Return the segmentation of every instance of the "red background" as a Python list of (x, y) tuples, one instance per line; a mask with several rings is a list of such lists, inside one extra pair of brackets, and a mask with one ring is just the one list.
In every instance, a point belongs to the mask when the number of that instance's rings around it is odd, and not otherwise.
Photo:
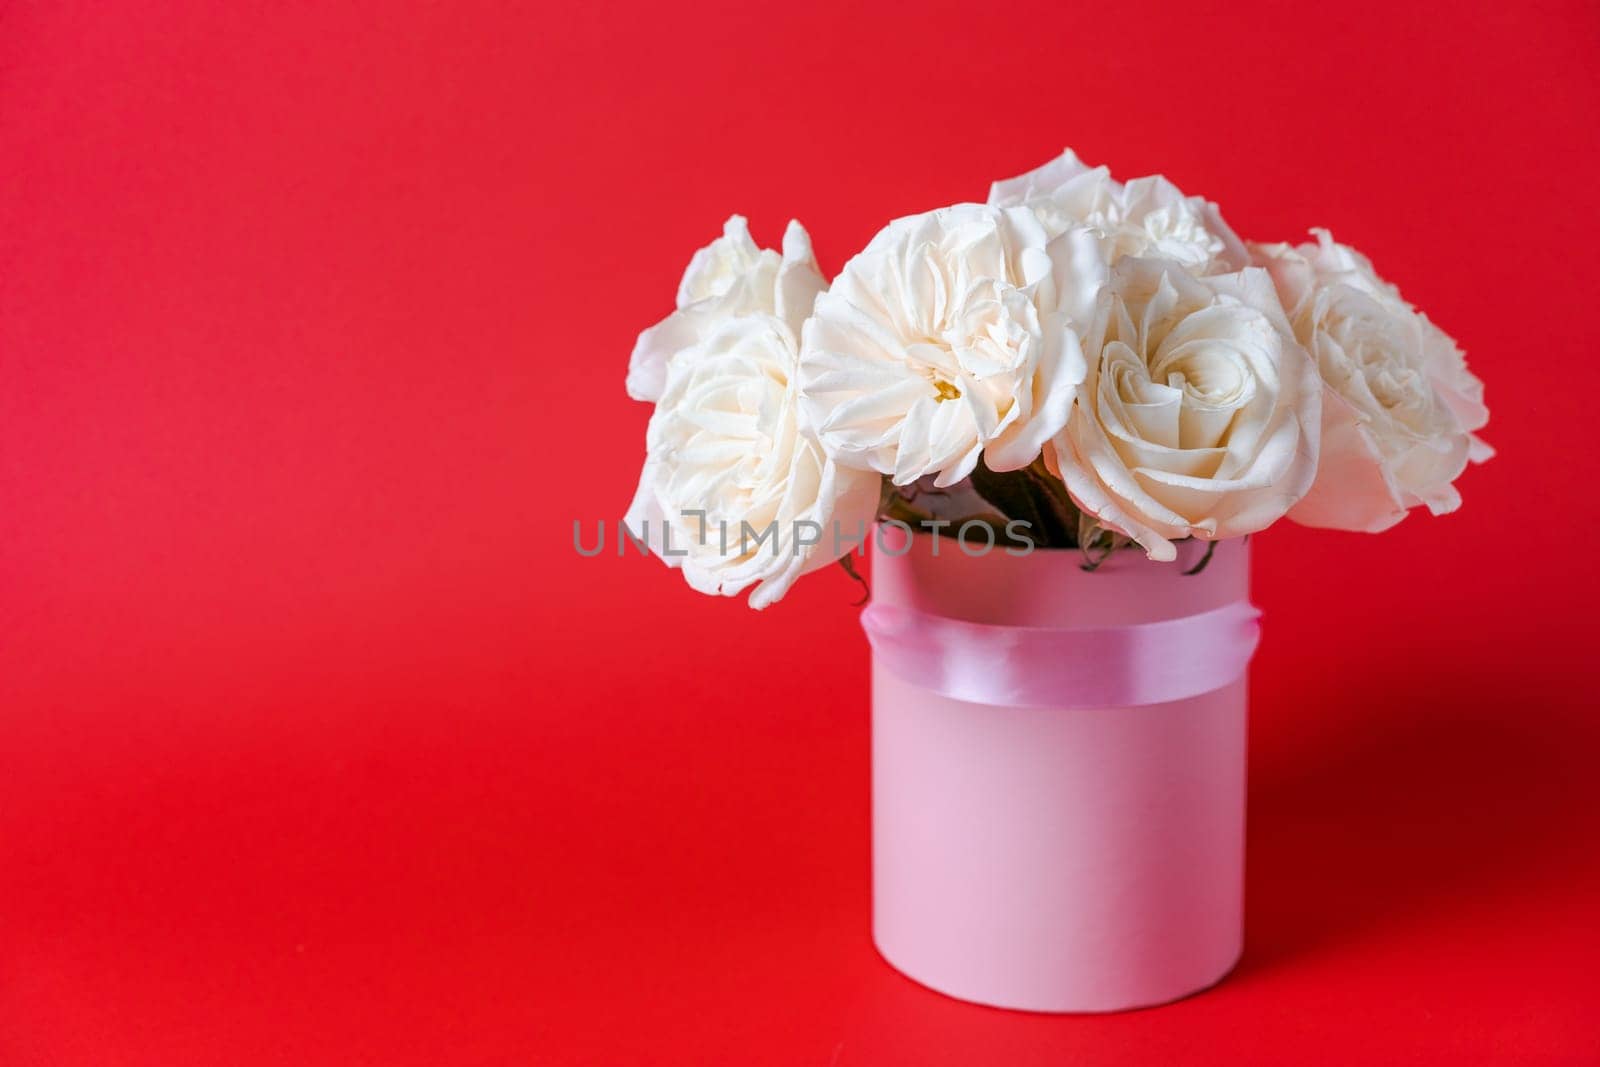
[[(867, 1065), (1154, 1062), (1594, 1062), (1600, 810), (1596, 785), (1594, 387), (1600, 12), (1592, 5), (1453, 4), (1438, 16), (1369, 5), (1228, 5), (1229, 18), (1140, 4), (937, 7), (913, 17), (846, 5), (198, 5), (7, 5), (0, 18), (0, 1064), (53, 1065), (634, 1063)], [(983, 193), (1069, 144), (1127, 177), (1158, 170), (1217, 201), (1244, 235), (1278, 240), (1329, 224), (1460, 340), (1489, 387), (1496, 461), (1464, 477), (1465, 510), (1373, 538), (1280, 527), (1258, 541), (1258, 587), (1268, 635), (1254, 669), (1248, 951), (1235, 976), (1204, 997), (1117, 1018), (1050, 1018), (979, 1009), (926, 992), (884, 966), (869, 944), (866, 655), (845, 577), (829, 571), (765, 614), (696, 596), (655, 561), (576, 558), (570, 522), (620, 516), (633, 489), (647, 413), (621, 390), (632, 335), (667, 311), (681, 267), (735, 209), (771, 244), (791, 214), (809, 224), (830, 272), (889, 218)]]

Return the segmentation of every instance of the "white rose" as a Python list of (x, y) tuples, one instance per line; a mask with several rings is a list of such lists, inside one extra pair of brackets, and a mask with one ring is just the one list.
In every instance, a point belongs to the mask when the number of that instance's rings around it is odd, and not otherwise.
[(1308, 490), (1316, 469), (1320, 391), (1310, 359), (1293, 337), (1266, 272), (1257, 269), (1196, 279), (1174, 262), (1130, 257), (1117, 263), (1098, 323), (1087, 344), (1088, 370), (1072, 417), (1047, 456), (1079, 506), (1103, 526), (1135, 539), (1153, 559), (1175, 559), (1174, 538), (1221, 539), (1261, 530), (1281, 516)]
[(1025, 206), (1036, 213), (1049, 232), (1056, 234), (1073, 225), (1088, 225), (1103, 236), (1106, 256), (1112, 263), (1124, 256), (1142, 256), (1174, 260), (1198, 274), (1238, 270), (1249, 263), (1244, 245), (1222, 219), (1217, 206), (1199, 197), (1188, 197), (1163, 176), (1142, 177), (1124, 185), (1112, 179), (1107, 167), (1087, 168), (1069, 148), (1059, 157), (1027, 174), (993, 183), (987, 203), (998, 206)]
[(759, 582), (749, 601), (758, 610), (780, 599), (799, 576), (835, 560), (840, 539), (856, 537), (875, 516), (881, 481), (876, 475), (838, 468), (800, 427), (795, 378), (798, 349), (795, 328), (777, 315), (758, 313), (722, 319), (701, 341), (671, 359), (647, 435), (647, 458), (636, 495), (625, 520), (627, 527), (669, 565), (681, 567), (689, 584), (700, 592), (732, 596)]
[(1288, 516), (1310, 526), (1377, 532), (1396, 524), (1416, 505), (1426, 505), (1434, 515), (1456, 510), (1461, 498), (1452, 484), (1470, 460), (1486, 460), (1493, 452), (1471, 432), (1487, 424), (1482, 383), (1469, 372), (1458, 346), (1376, 274), (1366, 257), (1334, 241), (1326, 230), (1313, 230), (1318, 240), (1293, 249), (1287, 245), (1254, 246), (1258, 261), (1271, 272), (1298, 339), (1314, 357), (1324, 383), (1321, 467), (1310, 491)]
[(883, 472), (899, 486), (935, 474), (937, 486), (948, 486), (970, 474), (981, 456), (995, 470), (1019, 469), (1039, 456), (1043, 444), (1064, 425), (1084, 366), (1077, 330), (1088, 322), (1107, 273), (1095, 234), (1083, 228), (1068, 229), (1053, 240), (1030, 211), (968, 204), (894, 221), (844, 267), (831, 290), (820, 297), (804, 331), (800, 371), (802, 404), (825, 450), (842, 465)]
[(626, 388), (633, 399), (655, 401), (662, 395), (668, 366), (678, 353), (698, 345), (728, 317), (761, 313), (780, 317), (797, 335), (818, 293), (827, 285), (817, 266), (808, 234), (798, 222), (791, 220), (784, 235), (782, 254), (756, 247), (743, 216), (734, 215), (725, 222), (724, 235), (694, 254), (677, 291), (677, 310), (661, 322), (640, 334), (631, 357)]

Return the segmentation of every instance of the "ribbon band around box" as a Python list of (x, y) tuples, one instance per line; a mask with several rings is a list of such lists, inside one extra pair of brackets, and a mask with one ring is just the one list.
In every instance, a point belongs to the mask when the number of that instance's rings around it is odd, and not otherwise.
[(1130, 707), (1184, 700), (1228, 685), (1243, 674), (1259, 642), (1259, 609), (1241, 600), (1209, 611), (1176, 618), (1124, 626), (1071, 628), (994, 625), (934, 615), (899, 606), (870, 604), (860, 617), (878, 662), (903, 680), (960, 701), (1001, 706), (1063, 708)]

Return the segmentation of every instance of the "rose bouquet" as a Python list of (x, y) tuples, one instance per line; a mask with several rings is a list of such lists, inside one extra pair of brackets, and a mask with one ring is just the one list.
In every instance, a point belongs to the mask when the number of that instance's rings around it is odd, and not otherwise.
[(873, 923), (876, 946), (902, 972), (944, 993), (1001, 1007), (1096, 1012), (1160, 1003), (1211, 985), (1231, 968), (1242, 946), (1246, 669), (1257, 644), (1257, 613), (1248, 601), (1248, 537), (1284, 517), (1309, 525), (1377, 533), (1422, 505), (1437, 515), (1460, 506), (1454, 483), (1469, 462), (1485, 459), (1483, 390), (1456, 345), (1354, 251), (1322, 231), (1300, 246), (1243, 243), (1213, 205), (1153, 176), (1122, 184), (1068, 152), (1038, 170), (993, 186), (986, 204), (959, 204), (891, 222), (828, 283), (818, 270), (805, 230), (791, 222), (779, 252), (758, 248), (740, 217), (689, 262), (672, 315), (640, 335), (628, 372), (628, 392), (653, 404), (643, 473), (625, 527), (699, 590), (772, 604), (803, 574), (869, 545), (874, 559), (872, 601), (861, 618), (872, 644)]
[(1488, 420), (1482, 390), (1455, 343), (1377, 274), (1367, 259), (1320, 229), (1302, 246), (1241, 242), (1211, 202), (1184, 194), (1159, 175), (1121, 183), (1067, 153), (1029, 174), (995, 183), (985, 204), (962, 204), (892, 221), (828, 283), (819, 270), (805, 229), (791, 221), (779, 252), (757, 247), (740, 216), (689, 262), (671, 315), (639, 336), (627, 374), (629, 395), (655, 404), (639, 487), (625, 525), (699, 591), (733, 596), (754, 585), (753, 608), (779, 600), (799, 576), (846, 556), (874, 518), (994, 543), (1082, 548), (1092, 565), (1114, 549), (1137, 543), (1153, 560), (1172, 560), (1181, 539), (1214, 541), (1257, 532), (1283, 517), (1312, 526), (1380, 532), (1420, 505), (1439, 515), (1460, 505), (1453, 483), (1468, 463), (1491, 455), (1476, 433)]

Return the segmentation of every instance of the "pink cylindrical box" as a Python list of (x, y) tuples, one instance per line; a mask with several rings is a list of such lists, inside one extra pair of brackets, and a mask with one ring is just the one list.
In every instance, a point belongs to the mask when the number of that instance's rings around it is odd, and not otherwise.
[[(1217, 689), (1165, 703), (1112, 707), (1049, 707), (975, 703), (948, 697), (894, 671), (874, 653), (872, 724), (874, 939), (881, 954), (902, 973), (941, 993), (982, 1004), (1044, 1012), (1107, 1012), (1164, 1003), (1213, 985), (1233, 967), (1241, 951), (1247, 695), (1243, 671)], [(1203, 571), (1186, 576), (1206, 546), (1185, 543), (1176, 564), (1151, 562), (1140, 551), (1120, 551), (1090, 574), (1076, 550), (1039, 550), (1018, 558), (999, 549), (969, 557), (953, 539), (917, 535), (902, 556), (884, 546), (904, 547), (893, 532), (873, 547), (873, 604), (992, 626), (1107, 629), (1183, 618), (1248, 600), (1248, 544), (1221, 541)]]

